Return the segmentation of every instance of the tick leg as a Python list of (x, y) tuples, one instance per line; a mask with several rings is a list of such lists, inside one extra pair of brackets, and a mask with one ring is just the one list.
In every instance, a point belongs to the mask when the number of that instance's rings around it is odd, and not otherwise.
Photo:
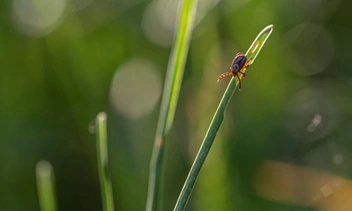
[(237, 76), (239, 84), (239, 90), (241, 90), (241, 80), (239, 76), (238, 77), (238, 73), (236, 76)]
[(231, 71), (224, 73), (219, 76), (217, 81), (218, 83), (220, 79), (227, 76), (232, 76), (233, 75)]
[(245, 64), (243, 69), (247, 69), (250, 65), (252, 61), (252, 58), (250, 58)]
[[(242, 72), (238, 71), (240, 72), (237, 72), (242, 74), (242, 78), (245, 78), (246, 76), (246, 74)], [(245, 69), (244, 68), (244, 70), (245, 70)]]
[(242, 74), (242, 78), (245, 78), (246, 76), (244, 72), (250, 65), (252, 61), (252, 58), (250, 58), (245, 64), (243, 68), (241, 69), (242, 71), (237, 72)]

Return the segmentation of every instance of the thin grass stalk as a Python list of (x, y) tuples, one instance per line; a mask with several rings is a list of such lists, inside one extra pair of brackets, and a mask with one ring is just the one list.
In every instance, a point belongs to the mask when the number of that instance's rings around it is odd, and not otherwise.
[(103, 209), (105, 211), (114, 211), (114, 205), (112, 188), (110, 176), (108, 168), (108, 159), (107, 136), (107, 128), (106, 124), (107, 118), (106, 113), (102, 112), (97, 115), (96, 119), (97, 145), (97, 152), (98, 168), (101, 190)]
[(162, 176), (165, 144), (165, 137), (172, 125), (174, 117), (184, 70), (184, 68), (188, 52), (193, 28), (196, 10), (197, 0), (186, 0), (180, 1), (180, 5), (178, 14), (174, 46), (173, 46), (168, 65), (165, 84), (164, 85), (164, 89), (157, 127), (153, 150), (150, 165), (149, 174), (148, 193), (146, 207), (146, 211), (153, 211), (160, 210), (161, 208)]
[(38, 194), (40, 209), (42, 211), (57, 211), (57, 204), (55, 190), (55, 182), (53, 169), (51, 165), (48, 161), (39, 161), (36, 167), (36, 174), (37, 186)]
[[(174, 208), (174, 211), (183, 211), (185, 208), (189, 199), (191, 193), (193, 189), (197, 178), (207, 156), (222, 122), (223, 121), (225, 109), (232, 97), (234, 93), (238, 86), (238, 82), (237, 78), (233, 77), (230, 81), (217, 109), (211, 122), (207, 132), (193, 164), (187, 177), (178, 199)], [(247, 59), (252, 58), (251, 65), (254, 61), (273, 29), (273, 25), (269, 25), (261, 31), (252, 44), (246, 53)]]

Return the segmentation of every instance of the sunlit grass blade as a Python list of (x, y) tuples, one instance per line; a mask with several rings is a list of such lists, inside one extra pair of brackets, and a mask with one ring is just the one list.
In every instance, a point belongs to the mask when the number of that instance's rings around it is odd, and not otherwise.
[(108, 168), (108, 160), (107, 137), (107, 131), (106, 122), (107, 118), (106, 113), (102, 112), (97, 115), (96, 120), (97, 143), (97, 150), (98, 168), (101, 190), (103, 209), (105, 211), (114, 211), (114, 208), (113, 195), (110, 176)]
[(161, 206), (162, 176), (163, 164), (164, 142), (165, 136), (171, 128), (173, 121), (184, 71), (185, 62), (187, 56), (193, 28), (196, 10), (197, 0), (185, 0), (180, 2), (180, 8), (178, 14), (174, 46), (173, 46), (168, 65), (161, 105), (156, 133), (152, 155), (150, 164), (149, 175), (148, 192), (146, 208), (147, 211), (151, 211), (160, 210)]
[[(174, 208), (174, 211), (183, 211), (185, 208), (198, 176), (204, 162), (206, 158), (222, 122), (223, 121), (225, 109), (238, 85), (238, 80), (236, 84), (236, 78), (233, 76), (223, 96), (211, 122), (207, 132), (193, 164), (187, 177), (178, 199)], [(271, 33), (273, 29), (273, 24), (263, 29), (256, 38), (246, 53), (247, 59), (252, 58), (251, 65), (255, 59)]]
[(50, 163), (46, 161), (39, 161), (36, 167), (36, 175), (39, 203), (41, 211), (55, 211), (57, 210), (57, 206), (55, 188), (55, 181), (53, 169)]
[(272, 32), (273, 30), (273, 25), (270, 25), (266, 27), (261, 31), (253, 42), (249, 49), (247, 50), (246, 55), (247, 58), (252, 58), (252, 60), (251, 64), (252, 64), (262, 48), (268, 38)]

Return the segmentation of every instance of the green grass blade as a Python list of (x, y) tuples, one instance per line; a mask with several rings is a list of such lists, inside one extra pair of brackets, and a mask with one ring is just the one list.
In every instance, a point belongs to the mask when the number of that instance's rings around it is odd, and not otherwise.
[(55, 182), (53, 169), (50, 163), (46, 161), (39, 161), (36, 167), (36, 174), (37, 184), (39, 203), (41, 211), (57, 211), (57, 206), (55, 190)]
[(99, 178), (100, 180), (102, 199), (103, 209), (105, 211), (114, 211), (114, 206), (112, 189), (110, 176), (108, 168), (108, 160), (107, 137), (107, 131), (106, 122), (107, 118), (106, 113), (102, 112), (97, 115), (96, 120), (97, 142), (97, 148), (98, 166)]
[[(223, 120), (224, 116), (225, 109), (238, 85), (238, 80), (236, 84), (236, 78), (233, 76), (224, 94), (216, 111), (200, 148), (193, 164), (188, 175), (180, 194), (175, 206), (174, 211), (183, 211), (185, 208), (198, 176), (204, 162), (215, 138), (218, 130)], [(262, 30), (254, 41), (251, 46), (248, 50), (246, 54), (247, 58), (252, 58), (251, 65), (255, 59), (269, 36), (273, 29), (273, 25), (270, 25)]]
[(187, 56), (193, 28), (196, 10), (197, 0), (185, 0), (180, 2), (181, 6), (179, 10), (175, 41), (169, 60), (161, 105), (156, 133), (152, 155), (150, 164), (149, 175), (148, 192), (146, 208), (147, 211), (151, 211), (160, 210), (161, 205), (161, 193), (163, 161), (164, 143), (165, 136), (171, 128), (173, 121), (184, 71), (185, 62)]

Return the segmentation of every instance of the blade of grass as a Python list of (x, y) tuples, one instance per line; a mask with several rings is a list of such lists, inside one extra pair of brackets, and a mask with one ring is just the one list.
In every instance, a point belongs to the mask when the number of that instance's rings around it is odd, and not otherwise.
[[(173, 211), (183, 211), (185, 208), (198, 176), (202, 166), (206, 158), (222, 122), (223, 121), (225, 109), (238, 85), (238, 80), (233, 76), (223, 96), (211, 122), (202, 144), (194, 161), (180, 194)], [(255, 59), (263, 46), (265, 42), (271, 33), (273, 29), (273, 25), (269, 25), (261, 31), (252, 44), (246, 53), (247, 59), (252, 58), (251, 65)]]
[(114, 206), (112, 189), (110, 176), (108, 168), (108, 160), (107, 137), (107, 133), (106, 122), (107, 118), (106, 113), (102, 112), (97, 115), (96, 119), (97, 139), (97, 149), (98, 169), (101, 188), (102, 199), (103, 209), (105, 211), (114, 211)]
[(161, 204), (162, 178), (164, 143), (165, 136), (171, 128), (173, 121), (181, 85), (186, 60), (193, 28), (196, 10), (197, 0), (185, 0), (180, 2), (180, 6), (178, 14), (178, 20), (176, 28), (176, 33), (175, 42), (170, 57), (167, 70), (166, 78), (158, 122), (152, 155), (150, 163), (149, 175), (148, 192), (146, 207), (146, 211), (151, 211), (160, 210)]
[(57, 211), (57, 206), (55, 190), (55, 182), (53, 169), (50, 163), (46, 161), (39, 161), (36, 167), (36, 174), (37, 186), (39, 201), (39, 203), (41, 211)]

